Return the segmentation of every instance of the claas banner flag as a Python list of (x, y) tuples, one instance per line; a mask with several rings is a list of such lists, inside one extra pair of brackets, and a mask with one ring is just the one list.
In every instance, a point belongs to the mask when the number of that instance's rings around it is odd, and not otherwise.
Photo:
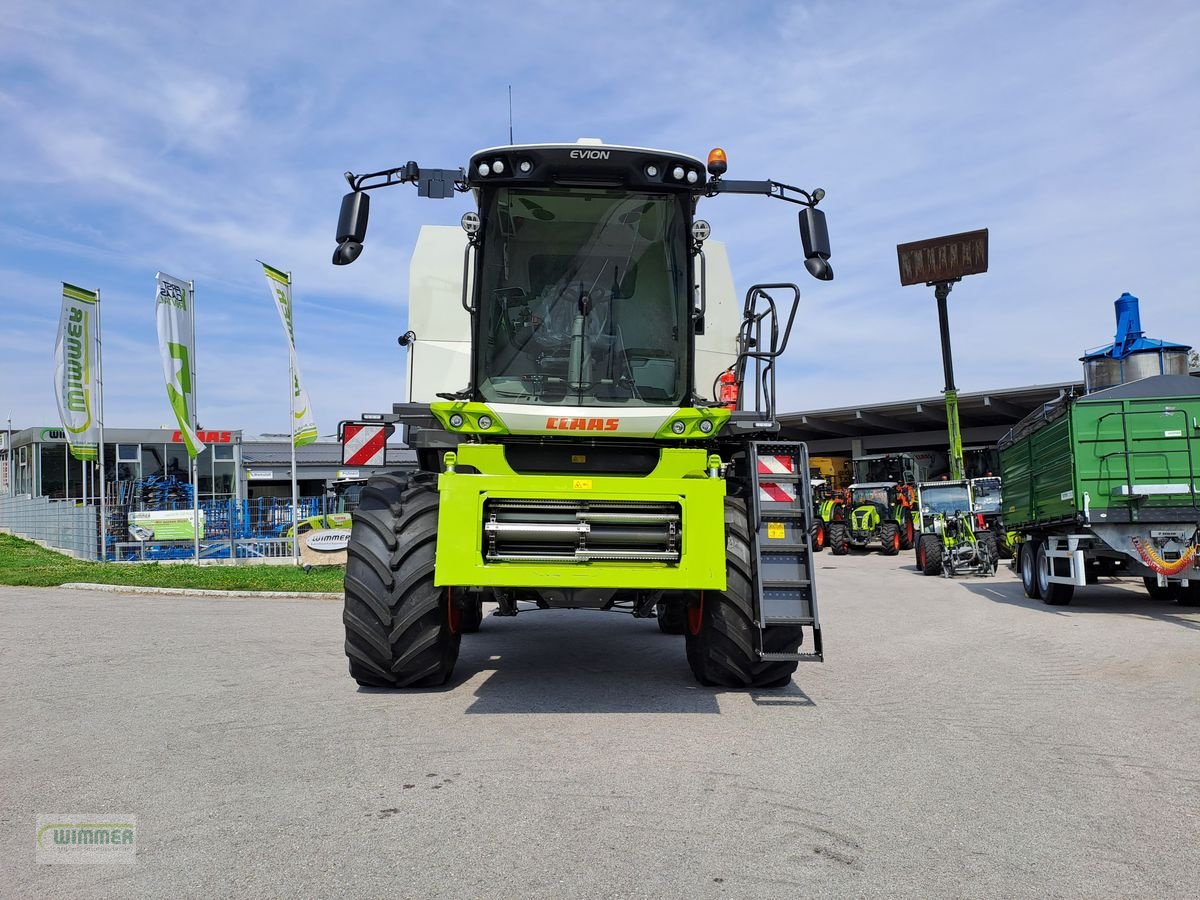
[(99, 293), (63, 283), (62, 305), (55, 349), (55, 392), (61, 422), (69, 443), (71, 454), (78, 460), (97, 461), (100, 432), (98, 372), (96, 330), (98, 323)]
[(293, 398), (292, 405), (292, 429), (294, 445), (298, 447), (314, 442), (318, 434), (308, 395), (302, 383), (295, 345), (290, 275), (263, 263), (264, 273), (285, 330), (291, 365)]
[(194, 316), (191, 306), (195, 299), (189, 284), (159, 271), (156, 275), (156, 320), (160, 353), (169, 401), (176, 418), (189, 456), (193, 459), (206, 448), (197, 436), (195, 429), (196, 418)]

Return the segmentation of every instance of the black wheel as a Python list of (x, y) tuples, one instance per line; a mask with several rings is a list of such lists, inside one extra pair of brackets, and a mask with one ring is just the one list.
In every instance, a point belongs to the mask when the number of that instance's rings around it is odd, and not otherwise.
[(920, 538), (920, 557), (923, 562), (922, 571), (925, 576), (932, 576), (942, 574), (943, 566), (943, 547), (940, 537), (935, 534), (922, 534)]
[(915, 538), (914, 547), (915, 568), (919, 571), (923, 571), (925, 563), (925, 558), (921, 540), (923, 535), (918, 533)]
[(1040, 599), (1041, 594), (1036, 572), (1037, 558), (1037, 552), (1040, 542), (1032, 540), (1023, 542), (1020, 546), (1019, 555), (1019, 566), (1022, 584), (1025, 595), (1031, 599)]
[(1181, 606), (1190, 607), (1195, 607), (1200, 606), (1200, 580), (1189, 578), (1189, 583), (1186, 587), (1180, 586), (1180, 590), (1176, 598), (1177, 603)]
[(468, 596), (464, 605), (459, 608), (458, 615), (459, 633), (477, 633), (481, 626), (483, 617), (482, 604), (482, 598), (477, 592)]
[[(725, 592), (701, 591), (698, 606), (688, 608), (685, 634), (687, 659), (694, 675), (701, 684), (740, 688), (763, 688), (783, 686), (789, 682), (798, 665), (797, 661), (760, 661), (757, 652), (753, 608), (750, 547), (745, 505), (741, 499), (726, 498), (725, 517), (727, 572), (727, 588)], [(804, 638), (801, 626), (769, 626), (763, 633), (763, 650), (769, 653), (796, 653)]]
[(1151, 598), (1156, 600), (1173, 601), (1178, 600), (1185, 590), (1181, 584), (1177, 583), (1170, 583), (1165, 586), (1160, 586), (1155, 577), (1143, 577), (1143, 582), (1146, 589)]
[(810, 542), (813, 553), (821, 552), (825, 547), (828, 541), (828, 536), (826, 523), (822, 519), (817, 518), (810, 531)]
[(992, 532), (995, 536), (999, 553), (999, 557), (1006, 560), (1014, 558), (1014, 550), (1013, 545), (1009, 542), (1007, 534), (1002, 531), (998, 532)]
[(677, 635), (685, 633), (687, 622), (687, 607), (686, 602), (682, 596), (669, 596), (665, 595), (656, 604), (656, 617), (660, 631), (665, 634)]
[(900, 544), (899, 550), (905, 550), (912, 549), (915, 545), (916, 539), (915, 526), (912, 518), (911, 511), (907, 508), (903, 508), (899, 524)]
[(427, 485), (410, 486), (404, 477), (390, 474), (373, 477), (363, 489), (360, 506), (354, 515), (345, 580), (345, 646), (351, 674), (360, 685), (375, 687), (426, 687), (444, 684), (452, 674), (460, 643), (460, 616), (452, 601), (450, 589), (434, 587), (434, 566), (438, 519), (438, 493)]
[(1038, 590), (1042, 601), (1048, 605), (1068, 605), (1071, 601), (1073, 594), (1074, 586), (1050, 582), (1051, 561), (1048, 556), (1045, 542), (1038, 542), (1036, 554), (1036, 569)]
[(997, 540), (995, 534), (989, 531), (982, 532), (977, 535), (977, 541), (980, 546), (980, 555), (987, 554), (987, 571), (991, 574), (995, 574), (998, 568), (999, 562), (999, 552)]
[(835, 555), (846, 555), (849, 551), (850, 547), (849, 540), (849, 529), (845, 524), (839, 521), (829, 523), (828, 534), (830, 550)]
[(897, 555), (901, 548), (902, 543), (900, 529), (898, 524), (894, 522), (885, 522), (880, 525), (879, 530), (882, 554), (891, 556)]

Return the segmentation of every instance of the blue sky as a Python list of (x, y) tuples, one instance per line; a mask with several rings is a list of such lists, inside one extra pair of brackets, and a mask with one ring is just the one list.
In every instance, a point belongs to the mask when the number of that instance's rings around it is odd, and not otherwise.
[(153, 293), (156, 270), (197, 281), (199, 419), (204, 428), (241, 428), (250, 434), (287, 430), (287, 347), (255, 258), (293, 272), (300, 360), (322, 434), (364, 410), (385, 410), (402, 397), (408, 256), (421, 223), (455, 224), (470, 201), (422, 201), (405, 188), (376, 196), (367, 252), (350, 268), (329, 265), (344, 170), (371, 171), (413, 159), (428, 167), (459, 167), (477, 149), (507, 142), (507, 85), (513, 84), (515, 139), (519, 142), (572, 141), (581, 136), (705, 155), (716, 144), (728, 150), (731, 178), (769, 178), (825, 190), (837, 280), (818, 284), (803, 272), (793, 208), (759, 197), (721, 197), (701, 205), (717, 239), (726, 240), (739, 289), (763, 281), (798, 281), (804, 293), (799, 324), (783, 370), (784, 409), (808, 409), (936, 394), (942, 387), (935, 306), (928, 288), (898, 286), (895, 243), (983, 227), (991, 229), (990, 272), (964, 281), (950, 297), (957, 381), (964, 392), (1076, 378), (1080, 352), (1112, 339), (1112, 301), (1125, 290), (1142, 297), (1142, 323), (1150, 336), (1200, 345), (1200, 6), (1184, 2), (1115, 3), (971, 2), (624, 3), (291, 3), (83, 3), (10, 1), (0, 32), (0, 413), (22, 426), (57, 422), (50, 376), (61, 280), (102, 291), (107, 425), (144, 426), (171, 422), (154, 334)]

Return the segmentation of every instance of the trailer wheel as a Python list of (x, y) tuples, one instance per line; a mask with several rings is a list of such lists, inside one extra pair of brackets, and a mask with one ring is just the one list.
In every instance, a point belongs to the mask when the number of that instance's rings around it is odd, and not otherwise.
[(1036, 562), (1037, 584), (1039, 593), (1043, 602), (1048, 605), (1068, 605), (1071, 601), (1075, 586), (1049, 582), (1049, 578), (1051, 567), (1051, 561), (1048, 556), (1045, 542), (1039, 542), (1037, 548)]
[[(687, 659), (695, 678), (703, 685), (739, 688), (772, 688), (787, 684), (798, 665), (797, 661), (760, 661), (757, 656), (753, 607), (750, 544), (745, 504), (741, 499), (727, 498), (725, 502), (725, 520), (727, 571), (727, 588), (725, 592), (705, 591), (700, 594), (700, 607), (689, 609), (685, 634)], [(803, 632), (801, 626), (768, 626), (763, 633), (763, 650), (774, 653), (796, 653), (802, 642)]]
[(830, 522), (828, 530), (829, 545), (832, 553), (839, 556), (848, 554), (850, 548), (849, 537), (849, 530), (845, 524), (840, 521)]
[(1019, 554), (1019, 566), (1023, 589), (1026, 597), (1032, 599), (1041, 599), (1041, 594), (1037, 573), (1037, 552), (1040, 546), (1040, 541), (1031, 540), (1021, 543)]
[(921, 570), (924, 575), (931, 576), (942, 574), (943, 566), (943, 547), (940, 537), (935, 534), (922, 534), (920, 538), (920, 558), (922, 562)]
[(900, 550), (907, 550), (913, 548), (916, 540), (915, 527), (910, 510), (906, 508), (902, 511), (899, 530), (900, 532)]
[(1188, 607), (1195, 607), (1200, 606), (1200, 580), (1193, 579), (1189, 579), (1189, 584), (1185, 587), (1180, 585), (1180, 591), (1176, 598), (1177, 603), (1181, 606)]
[(354, 516), (345, 579), (345, 647), (351, 674), (360, 685), (375, 687), (426, 687), (444, 684), (452, 673), (459, 652), (462, 616), (452, 604), (451, 590), (433, 586), (438, 517), (438, 493), (426, 485), (410, 486), (403, 476), (383, 475), (372, 478), (363, 489), (360, 505)]
[(660, 631), (665, 634), (677, 635), (685, 633), (687, 624), (687, 604), (682, 597), (669, 596), (665, 595), (656, 604), (656, 618)]
[(888, 522), (880, 525), (879, 531), (881, 543), (882, 553), (890, 556), (897, 555), (901, 548), (901, 535), (898, 524), (894, 522)]
[(1150, 597), (1156, 600), (1172, 601), (1179, 600), (1184, 592), (1183, 586), (1177, 583), (1170, 583), (1165, 586), (1160, 586), (1155, 577), (1143, 577), (1143, 583)]

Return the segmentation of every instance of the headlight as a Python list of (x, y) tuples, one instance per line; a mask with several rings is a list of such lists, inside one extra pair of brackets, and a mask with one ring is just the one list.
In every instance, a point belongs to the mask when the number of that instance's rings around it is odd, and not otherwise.
[(449, 418), (449, 423), (452, 428), (461, 428), (464, 422), (464, 417), (458, 413), (453, 413)]
[(684, 421), (680, 420), (677, 420), (672, 423), (671, 428), (672, 432), (677, 435), (682, 435), (686, 429), (686, 425)]
[(493, 423), (490, 417), (486, 415), (481, 415), (478, 419), (478, 424), (481, 430), (487, 430), (491, 428)]

